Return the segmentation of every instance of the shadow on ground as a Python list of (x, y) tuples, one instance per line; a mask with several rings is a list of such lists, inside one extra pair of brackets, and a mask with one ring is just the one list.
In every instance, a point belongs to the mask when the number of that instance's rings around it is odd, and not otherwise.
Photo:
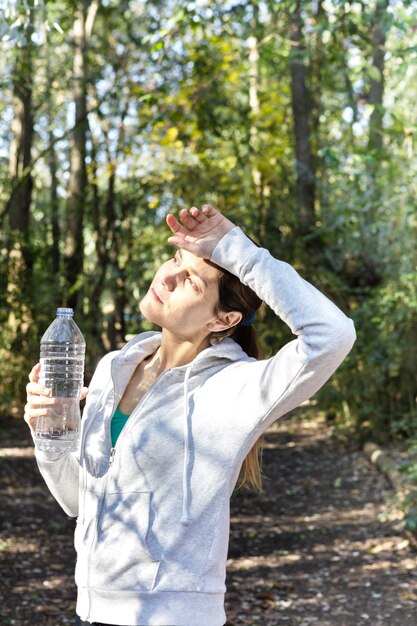
[[(265, 490), (262, 494), (240, 491), (233, 496), (231, 506), (231, 537), (229, 553), (226, 604), (229, 626), (310, 626), (415, 626), (417, 603), (417, 571), (416, 554), (402, 534), (398, 515), (392, 505), (392, 495), (385, 478), (372, 467), (361, 452), (340, 446), (332, 437), (330, 429), (319, 418), (301, 421), (293, 418), (280, 422), (267, 433), (264, 452)], [(4, 419), (0, 421), (0, 581), (0, 626), (61, 626), (72, 624), (75, 604), (73, 534), (75, 523), (62, 512), (45, 487), (30, 454), (31, 441), (24, 426)]]
[(417, 588), (416, 554), (402, 534), (399, 516), (394, 507), (393, 497), (386, 479), (371, 466), (361, 452), (345, 448), (335, 442), (328, 427), (319, 419), (304, 421), (293, 419), (276, 425), (267, 435), (264, 456), (266, 480), (264, 493), (258, 495), (238, 493), (232, 498), (232, 524), (228, 568), (228, 592), (227, 601), (229, 625), (271, 626), (287, 624), (291, 626), (362, 626), (416, 626)]

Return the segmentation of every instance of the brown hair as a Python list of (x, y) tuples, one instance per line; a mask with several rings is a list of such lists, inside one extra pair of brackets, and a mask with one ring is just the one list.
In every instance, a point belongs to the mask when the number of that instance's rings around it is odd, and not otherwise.
[[(232, 337), (248, 355), (257, 359), (261, 356), (256, 332), (252, 324), (245, 325), (245, 320), (261, 307), (262, 301), (252, 289), (240, 281), (238, 277), (223, 268), (217, 266), (220, 272), (218, 287), (219, 297), (217, 308), (218, 313), (224, 312), (239, 311), (243, 316), (240, 323), (224, 331), (212, 333), (212, 338), (220, 340), (226, 337)], [(262, 445), (262, 438), (259, 438), (251, 449), (243, 462), (238, 481), (238, 487), (246, 486), (252, 486), (261, 491), (262, 487), (261, 455)]]

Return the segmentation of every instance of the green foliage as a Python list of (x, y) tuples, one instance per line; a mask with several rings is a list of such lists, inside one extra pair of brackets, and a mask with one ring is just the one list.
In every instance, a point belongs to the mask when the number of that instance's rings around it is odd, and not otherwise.
[[(138, 302), (147, 289), (157, 266), (173, 252), (167, 242), (166, 213), (187, 206), (212, 202), (276, 256), (291, 263), (355, 320), (358, 340), (350, 356), (319, 395), (323, 407), (336, 418), (338, 424), (355, 430), (359, 437), (412, 437), (416, 431), (416, 246), (416, 140), (417, 36), (414, 30), (416, 8), (401, 2), (391, 5), (381, 23), (386, 33), (382, 149), (369, 146), (371, 85), (382, 78), (372, 62), (376, 0), (369, 3), (303, 3), (304, 45), (301, 56), (307, 69), (311, 115), (309, 132), (315, 165), (316, 197), (313, 229), (301, 238), (298, 233), (299, 215), (295, 190), (294, 129), (290, 69), (289, 17), (295, 6), (293, 2), (245, 3), (200, 2), (181, 5), (172, 2), (125, 0), (100, 4), (88, 51), (87, 96), (89, 130), (86, 156), (88, 186), (83, 215), (84, 249), (83, 272), (77, 279), (80, 295), (76, 316), (88, 344), (87, 380), (101, 354), (122, 344), (131, 335), (147, 327), (138, 310)], [(22, 412), (27, 374), (38, 358), (39, 338), (68, 294), (62, 279), (70, 146), (73, 128), (72, 29), (76, 4), (71, 0), (52, 0), (36, 3), (33, 90), (34, 137), (31, 172), (34, 180), (27, 248), (34, 263), (26, 289), (15, 280), (10, 263), (10, 235), (7, 217), (10, 181), (8, 172), (13, 121), (13, 69), (18, 49), (12, 43), (17, 32), (25, 34), (26, 10), (23, 3), (9, 2), (21, 17), (11, 36), (12, 12), (2, 24), (5, 47), (0, 63), (4, 78), (0, 86), (0, 217), (2, 229), (0, 252), (0, 356), (2, 364), (0, 410)], [(288, 330), (269, 310), (258, 316), (257, 327), (265, 356), (272, 353), (292, 337)], [(55, 221), (59, 227), (59, 271), (53, 262)], [(57, 196), (53, 205), (51, 158), (56, 158)], [(248, 37), (256, 37), (257, 61), (250, 60)], [(256, 88), (256, 104), (249, 97), (250, 85)]]
[(414, 368), (417, 354), (416, 330), (417, 318), (417, 274), (401, 275), (398, 281), (391, 281), (382, 287), (376, 289), (360, 303), (353, 313), (357, 331), (357, 340), (354, 351), (342, 368), (343, 373), (334, 380), (332, 387), (337, 386), (337, 394), (333, 394), (333, 410), (344, 413), (349, 426), (354, 427), (362, 437), (371, 436), (379, 440), (389, 440), (398, 436), (405, 437), (413, 436), (417, 430), (417, 412), (415, 400), (417, 393), (417, 388)]
[(405, 486), (402, 493), (399, 494), (399, 505), (404, 514), (403, 523), (405, 528), (416, 536), (417, 534), (417, 440), (414, 429), (414, 435), (409, 444), (407, 450), (407, 461), (400, 464), (397, 468), (400, 472), (404, 474), (404, 482)]

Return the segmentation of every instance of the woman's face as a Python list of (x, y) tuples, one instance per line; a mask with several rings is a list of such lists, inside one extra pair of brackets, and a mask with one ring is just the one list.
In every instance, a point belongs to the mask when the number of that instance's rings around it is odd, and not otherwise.
[(216, 311), (218, 300), (218, 283), (220, 272), (204, 260), (182, 249), (178, 249), (174, 257), (162, 265), (157, 272), (147, 293), (142, 300), (139, 307), (145, 318), (185, 339), (192, 339), (202, 336), (207, 336), (211, 331), (220, 329), (213, 326), (218, 318)]

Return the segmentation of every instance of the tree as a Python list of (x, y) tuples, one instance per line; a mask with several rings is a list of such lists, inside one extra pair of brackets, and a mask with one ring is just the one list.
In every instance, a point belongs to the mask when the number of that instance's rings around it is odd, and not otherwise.
[[(293, 264), (356, 319), (359, 336), (354, 353), (323, 391), (322, 406), (351, 421), (361, 432), (371, 428), (395, 432), (397, 415), (403, 415), (402, 432), (410, 429), (416, 414), (413, 369), (416, 319), (415, 272), (416, 118), (416, 8), (407, 1), (376, 0), (352, 3), (291, 1), (182, 3), (134, 0), (98, 4), (98, 0), (41, 0), (24, 3), (13, 1), (14, 13), (0, 22), (0, 36), (10, 41), (0, 59), (3, 81), (0, 86), (0, 218), (2, 225), (0, 292), (0, 356), (6, 371), (0, 383), (6, 409), (26, 385), (27, 367), (38, 355), (38, 341), (58, 300), (77, 307), (77, 318), (88, 340), (88, 373), (104, 350), (120, 346), (129, 335), (150, 327), (138, 313), (137, 303), (147, 289), (156, 266), (173, 252), (166, 243), (165, 214), (185, 206), (212, 202), (275, 255)], [(284, 325), (267, 311), (257, 324), (265, 355), (289, 338)], [(367, 380), (357, 372), (373, 372)]]
[(80, 287), (79, 280), (82, 272), (84, 255), (84, 246), (83, 227), (87, 189), (86, 156), (86, 146), (88, 127), (87, 104), (88, 70), (87, 51), (91, 38), (96, 14), (99, 7), (99, 0), (78, 0), (73, 30), (74, 59), (73, 64), (73, 87), (75, 110), (75, 123), (73, 133), (70, 157), (70, 173), (66, 214), (67, 220), (65, 247), (65, 273), (68, 295), (68, 305), (76, 309)]
[(33, 182), (31, 168), (33, 133), (32, 77), (33, 67), (33, 46), (31, 40), (33, 29), (33, 6), (29, 11), (29, 18), (22, 45), (16, 49), (13, 76), (13, 92), (12, 107), (13, 113), (11, 138), (9, 152), (9, 171), (10, 191), (6, 209), (8, 216), (7, 266), (8, 270), (7, 285), (7, 303), (9, 308), (8, 325), (14, 336), (14, 343), (21, 341), (21, 337), (30, 327), (32, 320), (32, 282), (33, 260), (29, 230), (30, 212), (32, 198)]
[(385, 79), (384, 77), (385, 63), (385, 55), (386, 37), (389, 26), (389, 21), (387, 17), (387, 9), (389, 5), (389, 0), (378, 0), (376, 6), (373, 20), (372, 39), (373, 54), (372, 55), (372, 64), (370, 70), (370, 86), (368, 99), (369, 103), (373, 108), (370, 121), (368, 147), (371, 150), (381, 151), (383, 146), (383, 103)]
[(299, 214), (298, 223), (298, 235), (304, 235), (309, 234), (313, 228), (314, 220), (315, 190), (315, 176), (311, 140), (311, 108), (307, 84), (306, 52), (303, 40), (302, 0), (296, 0), (293, 10), (290, 16), (290, 39), (291, 45), (290, 62), (292, 106), (294, 125), (296, 168), (297, 173), (296, 190)]

